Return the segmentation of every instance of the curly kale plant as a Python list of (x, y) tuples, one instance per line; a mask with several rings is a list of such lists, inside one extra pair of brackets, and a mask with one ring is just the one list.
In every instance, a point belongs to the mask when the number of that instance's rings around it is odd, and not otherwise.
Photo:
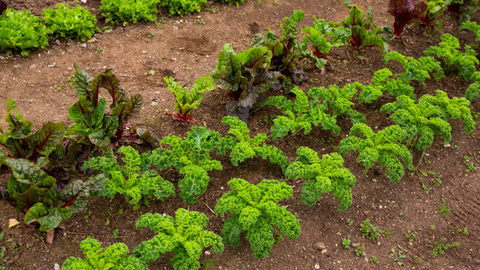
[(101, 0), (101, 5), (99, 9), (101, 15), (107, 18), (105, 21), (114, 24), (118, 24), (122, 23), (125, 25), (128, 23), (135, 23), (140, 20), (149, 21), (154, 21), (157, 19), (156, 15), (158, 12), (156, 6), (160, 0)]
[(279, 76), (272, 88), (272, 90), (278, 91), (283, 88), (288, 92), (293, 87), (292, 83), (299, 84), (308, 80), (308, 77), (303, 70), (297, 68), (299, 61), (305, 58), (308, 58), (322, 71), (326, 63), (326, 59), (320, 59), (311, 52), (307, 52), (308, 45), (297, 40), (298, 32), (298, 25), (304, 18), (304, 11), (294, 10), (291, 16), (283, 19), (285, 23), (280, 25), (283, 30), (282, 35), (278, 41), (274, 34), (270, 29), (267, 34), (263, 33), (259, 33), (252, 39), (252, 47), (266, 47), (271, 51), (272, 55), (270, 69), (279, 72), (284, 76)]
[(386, 65), (390, 60), (395, 60), (399, 62), (403, 65), (405, 72), (402, 73), (401, 78), (407, 83), (413, 80), (415, 80), (422, 84), (423, 84), (426, 78), (430, 79), (429, 72), (434, 72), (433, 77), (437, 81), (444, 78), (444, 72), (442, 68), (440, 63), (431, 57), (422, 57), (415, 59), (412, 57), (406, 57), (396, 51), (392, 51), (385, 55), (384, 60)]
[(466, 21), (461, 24), (459, 30), (464, 30), (466, 29), (474, 32), (476, 36), (476, 41), (480, 41), (480, 27), (476, 22), (470, 21)]
[(473, 102), (473, 100), (480, 97), (480, 81), (476, 81), (470, 85), (469, 86), (466, 91), (465, 93), (465, 97), (468, 101)]
[(184, 121), (193, 122), (195, 121), (191, 115), (194, 109), (197, 109), (201, 102), (203, 98), (203, 94), (207, 92), (215, 90), (216, 86), (212, 77), (202, 77), (197, 80), (189, 91), (178, 83), (173, 81), (173, 77), (165, 77), (164, 80), (168, 85), (168, 90), (172, 92), (175, 96), (177, 103), (176, 101), (175, 108), (179, 111), (176, 114), (168, 112), (166, 113), (172, 115), (173, 119), (180, 121)]
[(141, 157), (137, 151), (129, 146), (122, 146), (117, 152), (126, 155), (121, 159), (126, 163), (122, 166), (118, 165), (114, 158), (99, 157), (93, 158), (85, 162), (82, 168), (84, 170), (91, 168), (102, 171), (103, 175), (108, 179), (103, 195), (109, 198), (114, 198), (117, 192), (127, 198), (130, 204), (134, 205), (133, 209), (137, 211), (140, 207), (140, 201), (143, 196), (145, 205), (149, 205), (149, 198), (153, 195), (156, 199), (164, 201), (168, 196), (175, 196), (175, 190), (173, 184), (165, 180), (154, 170), (150, 170), (148, 164), (144, 156)]
[(219, 55), (219, 59), (217, 63), (216, 69), (211, 72), (215, 82), (222, 85), (229, 99), (226, 104), (227, 115), (240, 118), (242, 121), (247, 122), (249, 115), (249, 110), (256, 102), (260, 94), (270, 89), (281, 73), (269, 71), (272, 53), (267, 47), (260, 47), (252, 48), (237, 55), (230, 44), (225, 44)]
[(451, 126), (444, 120), (438, 117), (441, 112), (440, 108), (427, 102), (419, 102), (416, 105), (414, 100), (406, 96), (399, 96), (395, 102), (383, 105), (380, 110), (381, 111), (391, 114), (390, 118), (392, 118), (395, 123), (405, 131), (403, 140), (407, 140), (407, 147), (414, 146), (419, 150), (424, 150), (431, 146), (436, 132), (442, 135), (445, 141), (444, 144), (447, 144), (451, 139)]
[(19, 51), (23, 57), (28, 57), (31, 51), (39, 47), (45, 50), (48, 45), (48, 37), (49, 31), (46, 26), (41, 23), (41, 19), (33, 15), (27, 10), (18, 11), (13, 9), (8, 8), (4, 13), (0, 15), (0, 51), (6, 52), (8, 56), (14, 51)]
[(192, 127), (191, 131), (187, 133), (186, 139), (182, 140), (182, 138), (175, 136), (168, 136), (163, 138), (160, 142), (162, 144), (170, 145), (170, 149), (160, 149), (153, 150), (151, 154), (143, 154), (142, 157), (146, 159), (150, 165), (156, 166), (160, 170), (175, 168), (179, 170), (179, 172), (185, 176), (178, 184), (180, 188), (180, 197), (187, 203), (196, 203), (197, 201), (195, 194), (200, 195), (206, 192), (210, 178), (207, 172), (214, 169), (219, 170), (224, 169), (219, 161), (211, 159), (210, 153), (214, 148), (218, 146), (217, 152), (224, 154), (230, 146), (225, 149), (220, 145), (221, 139), (219, 134), (204, 127)]
[(476, 124), (473, 118), (471, 111), (469, 107), (470, 103), (466, 98), (461, 98), (453, 97), (451, 100), (446, 93), (440, 90), (436, 90), (437, 96), (425, 95), (420, 98), (418, 102), (421, 103), (425, 102), (433, 105), (438, 107), (440, 111), (439, 115), (437, 116), (445, 121), (452, 119), (459, 119), (464, 121), (464, 129), (468, 135), (470, 133), (474, 130)]
[(391, 71), (387, 68), (385, 68), (375, 72), (372, 78), (372, 83), (368, 85), (364, 85), (360, 83), (356, 82), (355, 85), (357, 87), (362, 91), (358, 97), (359, 103), (371, 103), (375, 100), (382, 96), (386, 92), (387, 92), (394, 96), (405, 95), (416, 99), (416, 95), (414, 93), (415, 89), (411, 86), (405, 81), (399, 78), (388, 78), (393, 75)]
[(315, 99), (321, 98), (322, 100), (321, 104), (326, 112), (336, 118), (340, 115), (345, 114), (349, 115), (352, 123), (365, 123), (365, 117), (360, 113), (352, 108), (350, 107), (355, 104), (351, 101), (357, 93), (357, 84), (353, 83), (354, 84), (347, 84), (343, 89), (336, 85), (331, 85), (327, 88), (320, 87), (316, 88), (311, 88), (307, 93), (307, 97)]
[(85, 259), (73, 257), (68, 258), (62, 265), (62, 270), (76, 270), (80, 269), (87, 270), (107, 269), (116, 270), (148, 270), (148, 266), (147, 263), (132, 255), (128, 257), (129, 249), (124, 243), (116, 243), (110, 246), (105, 249), (101, 248), (101, 243), (89, 236), (79, 244), (82, 251), (85, 255)]
[[(411, 168), (412, 164), (412, 156), (408, 149), (404, 145), (400, 144), (405, 136), (405, 131), (399, 126), (393, 125), (374, 133), (370, 127), (362, 123), (355, 123), (350, 131), (350, 136), (341, 141), (338, 147), (339, 154), (345, 156), (351, 150), (360, 152), (356, 162), (362, 162), (365, 168), (364, 175), (367, 175), (369, 169), (373, 167), (374, 163), (378, 161), (382, 167), (387, 167), (386, 173), (392, 182), (398, 183), (405, 173), (405, 168)], [(352, 136), (357, 134), (363, 137)]]
[(252, 158), (256, 156), (260, 156), (264, 159), (268, 159), (273, 163), (280, 165), (284, 173), (289, 164), (288, 159), (281, 150), (274, 146), (263, 143), (269, 138), (265, 133), (258, 134), (253, 138), (249, 136), (250, 131), (245, 123), (234, 117), (227, 116), (222, 119), (222, 123), (226, 124), (230, 126), (228, 133), (233, 135), (234, 137), (229, 136), (223, 139), (221, 143), (232, 150), (230, 153), (232, 164), (238, 167), (238, 162), (241, 162), (248, 158)]
[(95, 16), (90, 13), (90, 11), (84, 8), (79, 5), (71, 9), (69, 5), (58, 4), (56, 10), (50, 9), (45, 9), (42, 14), (43, 18), (51, 33), (57, 36), (60, 36), (64, 38), (68, 41), (70, 38), (79, 39), (83, 41), (87, 38), (91, 38), (94, 33), (100, 31), (98, 27), (96, 27), (97, 20)]
[(285, 137), (290, 131), (294, 136), (303, 129), (305, 134), (309, 134), (312, 129), (312, 124), (316, 126), (321, 125), (323, 130), (332, 130), (332, 132), (338, 135), (341, 129), (336, 124), (336, 118), (329, 115), (324, 112), (324, 107), (319, 104), (317, 99), (310, 103), (304, 92), (296, 88), (291, 90), (297, 97), (294, 103), (283, 96), (271, 96), (262, 102), (263, 106), (268, 105), (272, 105), (283, 111), (281, 112), (287, 116), (278, 116), (273, 120), (274, 124), (271, 129), (271, 135), (273, 139)]
[(186, 14), (195, 12), (199, 12), (202, 10), (202, 6), (207, 3), (207, 0), (161, 0), (163, 1), (159, 1), (161, 6), (168, 7), (169, 11), (170, 14), (174, 15), (178, 15), (182, 16)]
[(257, 258), (265, 258), (270, 253), (275, 241), (275, 234), (287, 235), (291, 241), (298, 238), (301, 232), (299, 221), (295, 216), (284, 207), (276, 205), (280, 200), (287, 199), (293, 196), (293, 188), (285, 183), (275, 180), (264, 180), (256, 186), (242, 179), (235, 178), (228, 182), (232, 191), (225, 194), (219, 199), (215, 208), (215, 213), (222, 216), (226, 213), (234, 212), (225, 222), (221, 233), (223, 237), (223, 242), (235, 247), (240, 244), (240, 233), (247, 231), (246, 238), (249, 242), (253, 252), (253, 256)]
[[(80, 139), (68, 138), (74, 141), (88, 144), (92, 144), (104, 151), (111, 153), (112, 150), (108, 147), (111, 141), (117, 141), (121, 139), (123, 135), (123, 126), (132, 115), (139, 112), (143, 104), (142, 96), (138, 94), (130, 98), (127, 97), (118, 80), (112, 72), (112, 69), (108, 69), (98, 75), (94, 78), (74, 63), (76, 69), (75, 78), (75, 91), (80, 100), (71, 106), (68, 112), (70, 117), (75, 123), (68, 128), (67, 134), (74, 134), (80, 136)], [(106, 114), (107, 102), (105, 98), (100, 98), (100, 88), (106, 89), (112, 99), (112, 103), (110, 107), (112, 111), (111, 115)]]
[(337, 153), (333, 153), (329, 155), (323, 155), (321, 160), (315, 151), (307, 147), (300, 147), (297, 151), (298, 156), (295, 162), (289, 166), (285, 174), (288, 179), (292, 177), (295, 179), (301, 178), (310, 180), (304, 183), (302, 188), (301, 199), (302, 203), (312, 206), (319, 200), (324, 193), (333, 193), (341, 202), (338, 209), (347, 210), (352, 203), (352, 197), (351, 190), (355, 184), (356, 178), (348, 169), (343, 167), (344, 159)]
[(37, 165), (24, 159), (13, 159), (7, 158), (3, 163), (12, 170), (12, 174), (7, 184), (10, 197), (15, 201), (11, 203), (17, 211), (25, 215), (24, 219), (27, 224), (35, 222), (39, 222), (41, 231), (50, 231), (54, 229), (64, 220), (70, 218), (72, 214), (77, 213), (85, 208), (88, 202), (89, 197), (98, 197), (105, 187), (106, 180), (103, 175), (98, 175), (85, 182), (78, 180), (72, 181), (62, 189), (62, 186), (54, 177), (50, 176)]
[(449, 34), (445, 34), (439, 38), (443, 41), (436, 46), (432, 46), (423, 51), (425, 55), (434, 55), (442, 60), (444, 67), (444, 71), (450, 71), (458, 70), (460, 75), (467, 81), (474, 80), (480, 80), (480, 72), (476, 71), (476, 65), (478, 65), (479, 61), (476, 56), (477, 54), (470, 46), (466, 45), (464, 49), (465, 49), (465, 54), (458, 50), (460, 48), (460, 44), (457, 38)]
[(133, 255), (138, 258), (146, 262), (155, 261), (166, 253), (172, 252), (176, 255), (169, 261), (175, 270), (194, 270), (199, 269), (200, 265), (198, 261), (204, 248), (211, 247), (211, 251), (218, 253), (222, 253), (224, 249), (224, 245), (221, 237), (210, 231), (204, 230), (209, 222), (207, 216), (202, 213), (187, 210), (180, 208), (175, 213), (175, 219), (170, 216), (148, 213), (139, 217), (136, 224), (136, 228), (143, 227), (148, 227), (153, 230), (156, 234), (152, 239), (142, 242), (139, 246), (135, 248)]

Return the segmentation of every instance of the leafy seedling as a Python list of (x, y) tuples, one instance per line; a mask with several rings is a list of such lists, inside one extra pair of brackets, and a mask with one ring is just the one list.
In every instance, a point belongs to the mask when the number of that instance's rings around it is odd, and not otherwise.
[(405, 264), (399, 260), (406, 258), (406, 254), (405, 253), (409, 252), (408, 251), (403, 249), (402, 247), (398, 245), (398, 255), (397, 257), (397, 252), (392, 247), (391, 252), (388, 257), (392, 259), (400, 266), (405, 266)]
[(449, 212), (454, 211), (451, 209), (446, 208), (446, 203), (445, 199), (442, 198), (442, 205), (440, 209), (438, 209), (436, 210), (442, 214), (442, 217), (446, 216), (448, 217), (446, 213)]
[(351, 240), (344, 238), (342, 241), (342, 247), (345, 249), (350, 249), (350, 246)]

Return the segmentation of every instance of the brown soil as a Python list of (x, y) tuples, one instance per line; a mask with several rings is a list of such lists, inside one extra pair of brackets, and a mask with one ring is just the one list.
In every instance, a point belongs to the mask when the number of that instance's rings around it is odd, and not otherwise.
[[(352, 207), (345, 211), (337, 210), (339, 201), (327, 194), (312, 208), (299, 203), (302, 182), (288, 181), (294, 188), (294, 197), (281, 203), (301, 219), (302, 235), (295, 241), (285, 240), (275, 245), (270, 255), (263, 260), (252, 258), (248, 242), (244, 239), (238, 248), (227, 247), (222, 255), (213, 254), (210, 259), (216, 262), (209, 269), (313, 269), (317, 263), (321, 269), (392, 269), (401, 268), (387, 255), (399, 245), (408, 250), (407, 257), (401, 261), (410, 269), (480, 269), (480, 195), (479, 172), (465, 173), (464, 156), (468, 156), (480, 168), (479, 128), (469, 135), (464, 134), (462, 123), (452, 120), (453, 132), (452, 148), (444, 148), (442, 137), (437, 137), (420, 167), (436, 173), (422, 178), (425, 185), (432, 190), (426, 194), (417, 175), (411, 177), (405, 176), (399, 184), (392, 184), (384, 174), (384, 169), (376, 166), (363, 176), (363, 167), (355, 161), (357, 154), (352, 152), (345, 157), (345, 165), (357, 176)], [(17, 55), (0, 59), (0, 119), (4, 118), (7, 98), (16, 98), (20, 112), (38, 128), (44, 121), (71, 123), (67, 118), (68, 107), (76, 101), (75, 91), (68, 87), (67, 77), (74, 74), (73, 62), (96, 76), (105, 67), (114, 67), (123, 87), (130, 95), (141, 93), (145, 103), (140, 115), (130, 121), (134, 125), (153, 128), (160, 137), (173, 134), (182, 137), (190, 128), (178, 124), (163, 112), (174, 110), (174, 98), (163, 81), (163, 76), (173, 76), (184, 85), (190, 85), (199, 77), (208, 76), (224, 43), (231, 43), (237, 52), (245, 50), (254, 34), (269, 28), (279, 35), (282, 18), (290, 16), (293, 9), (306, 10), (306, 17), (300, 27), (312, 25), (312, 15), (332, 21), (341, 21), (347, 14), (340, 1), (287, 0), (264, 0), (260, 3), (251, 0), (238, 7), (221, 5), (209, 1), (206, 6), (216, 8), (216, 13), (204, 12), (182, 17), (170, 17), (163, 9), (158, 17), (166, 17), (164, 24), (142, 23), (114, 28), (113, 33), (95, 34), (97, 42), (87, 43), (87, 48), (82, 48), (79, 41), (52, 41), (47, 51), (36, 50), (28, 59)], [(46, 244), (44, 234), (21, 227), (8, 229), (8, 219), (23, 217), (4, 201), (0, 202), (0, 223), (6, 239), (14, 239), (6, 244), (7, 269), (53, 269), (55, 263), (61, 264), (70, 256), (83, 257), (79, 247), (80, 241), (90, 235), (106, 245), (122, 241), (132, 250), (141, 242), (152, 237), (154, 233), (147, 229), (135, 229), (136, 218), (147, 212), (173, 214), (180, 207), (202, 212), (210, 218), (208, 229), (220, 234), (223, 218), (211, 212), (217, 201), (228, 189), (227, 182), (236, 176), (257, 184), (263, 179), (283, 179), (280, 167), (258, 158), (247, 160), (235, 168), (227, 157), (215, 157), (223, 163), (224, 170), (209, 173), (211, 180), (208, 190), (195, 205), (186, 205), (178, 195), (163, 202), (155, 202), (136, 211), (119, 196), (112, 200), (102, 198), (91, 200), (85, 210), (65, 222), (66, 230), (57, 229), (53, 245)], [(301, 89), (338, 84), (342, 85), (354, 81), (367, 83), (375, 71), (384, 67), (381, 53), (371, 48), (363, 53), (364, 61), (355, 57), (344, 47), (331, 52), (331, 60), (335, 67), (323, 76), (308, 63), (303, 66), (313, 82), (304, 84)], [(308, 146), (321, 154), (329, 154), (348, 133), (351, 124), (348, 120), (338, 119), (343, 132), (338, 137), (316, 128), (309, 134), (268, 141), (283, 150), (292, 162), (296, 157), (296, 146)], [(193, 113), (197, 123), (226, 135), (227, 128), (219, 122), (226, 113), (220, 101), (226, 100), (226, 95), (219, 90), (207, 94), (199, 110)], [(408, 47), (404, 47), (398, 39), (390, 42), (391, 48), (407, 56), (419, 57), (429, 44), (420, 27), (415, 25), (407, 29)], [(446, 78), (437, 83), (428, 79), (426, 88), (416, 86), (417, 95), (432, 94), (438, 89), (448, 92), (450, 96), (462, 97), (469, 84), (448, 73)], [(377, 111), (382, 105), (393, 100), (383, 98), (370, 105), (355, 108), (366, 116), (367, 124), (381, 129), (393, 123), (386, 115)], [(275, 108), (262, 108), (251, 113), (249, 124), (252, 134), (269, 131), (271, 124), (264, 121), (264, 115), (280, 114)], [(5, 0), (9, 6), (18, 9), (27, 8), (38, 16), (44, 8), (52, 8), (62, 1)], [(353, 1), (363, 9), (372, 6), (376, 23), (381, 26), (394, 20), (386, 13), (387, 1)], [(394, 234), (375, 242), (361, 237), (360, 224), (366, 219), (383, 230), (390, 229)], [(445, 33), (453, 33), (465, 44), (475, 41), (472, 33), (459, 33), (456, 19), (444, 21), (443, 30), (436, 38)], [(448, 243), (458, 242), (460, 246), (432, 259), (430, 245), (445, 237)], [(365, 247), (366, 257), (356, 257), (353, 249), (347, 250), (341, 247), (343, 237)], [(88, 0), (84, 6), (98, 16), (100, 28), (105, 25), (105, 20), (98, 12), (100, 0)], [(173, 254), (169, 254), (150, 264), (150, 269), (172, 269), (168, 262)], [(181, 178), (177, 170), (161, 172), (164, 178), (176, 184)], [(438, 211), (443, 199), (452, 211), (444, 218)], [(404, 233), (420, 229), (412, 243), (407, 240)], [(326, 245), (326, 253), (314, 248), (319, 241)], [(367, 259), (376, 255), (380, 264), (370, 264)], [(456, 232), (456, 227), (469, 229), (467, 235)], [(414, 263), (412, 256), (425, 257), (420, 263)], [(421, 153), (414, 151), (414, 163), (418, 163)], [(479, 100), (472, 105), (475, 111), (480, 111)], [(194, 24), (194, 19), (203, 18), (205, 24)], [(119, 229), (119, 238), (113, 239), (114, 229)], [(442, 183), (434, 187), (433, 181), (439, 177)], [(144, 74), (152, 70), (157, 73), (153, 76)], [(207, 261), (207, 256), (202, 255), (201, 262)], [(330, 137), (334, 143), (324, 143)], [(146, 37), (151, 33), (156, 33), (153, 38)]]

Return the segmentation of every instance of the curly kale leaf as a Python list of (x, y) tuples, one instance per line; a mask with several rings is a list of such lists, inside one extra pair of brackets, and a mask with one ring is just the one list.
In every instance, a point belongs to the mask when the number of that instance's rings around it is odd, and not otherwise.
[(346, 210), (351, 206), (352, 200), (351, 190), (356, 182), (355, 176), (347, 169), (343, 167), (344, 160), (339, 154), (333, 153), (330, 155), (325, 155), (320, 159), (315, 151), (307, 147), (300, 147), (297, 151), (298, 156), (295, 162), (289, 166), (285, 174), (288, 179), (292, 177), (295, 179), (302, 178), (310, 180), (303, 184), (301, 199), (302, 203), (312, 206), (317, 202), (324, 193), (333, 193), (341, 202), (339, 209)]
[(135, 248), (133, 255), (138, 258), (147, 262), (154, 261), (165, 254), (173, 251), (175, 255), (169, 262), (176, 269), (197, 269), (200, 265), (198, 261), (204, 248), (211, 247), (211, 251), (218, 253), (222, 253), (224, 249), (224, 245), (221, 237), (204, 229), (208, 225), (209, 219), (202, 213), (187, 210), (180, 208), (175, 212), (175, 218), (164, 215), (148, 213), (139, 217), (137, 221), (136, 228), (143, 227), (148, 227), (153, 230), (156, 234), (152, 239), (142, 242), (139, 246)]
[(128, 198), (130, 204), (134, 205), (134, 210), (140, 209), (140, 201), (143, 196), (145, 205), (149, 204), (149, 197), (153, 196), (157, 199), (164, 201), (168, 196), (175, 196), (175, 190), (173, 184), (163, 179), (156, 171), (145, 168), (145, 159), (141, 157), (136, 150), (128, 146), (123, 146), (117, 151), (126, 155), (121, 159), (125, 162), (124, 166), (117, 165), (115, 160), (104, 157), (97, 157), (85, 162), (82, 168), (84, 170), (91, 168), (97, 170), (101, 170), (108, 180), (103, 195), (109, 198), (113, 198), (117, 192)]
[[(338, 147), (339, 154), (345, 156), (351, 150), (360, 152), (356, 162), (363, 162), (365, 169), (364, 173), (365, 175), (377, 160), (382, 167), (386, 167), (388, 176), (393, 183), (398, 183), (405, 173), (404, 168), (411, 168), (412, 164), (412, 156), (406, 146), (400, 144), (403, 140), (405, 136), (405, 132), (401, 127), (394, 125), (388, 127), (376, 133), (369, 127), (362, 123), (357, 123), (351, 128), (349, 137), (341, 141)], [(357, 134), (360, 136), (352, 136)]]
[[(452, 119), (461, 119), (464, 123), (464, 128), (467, 134), (471, 133), (474, 129), (476, 124), (474, 120), (473, 121), (473, 116), (469, 107), (470, 103), (467, 98), (461, 98), (453, 97), (451, 100), (446, 93), (440, 90), (436, 90), (437, 96), (425, 95), (419, 99), (419, 104), (424, 102), (439, 107), (440, 113), (435, 116), (445, 121)], [(469, 96), (471, 94), (467, 88), (466, 96)]]
[(470, 21), (464, 21), (460, 26), (459, 30), (463, 30), (467, 29), (472, 31), (475, 33), (476, 37), (476, 41), (480, 41), (480, 27), (476, 22)]
[(233, 247), (240, 245), (240, 232), (247, 231), (246, 237), (250, 244), (254, 257), (261, 258), (268, 256), (275, 242), (274, 234), (278, 229), (281, 235), (287, 235), (289, 239), (294, 240), (298, 238), (301, 232), (299, 222), (293, 214), (286, 210), (286, 208), (276, 205), (279, 201), (293, 196), (293, 188), (282, 182), (275, 180), (264, 180), (256, 186), (236, 177), (227, 183), (233, 191), (224, 194), (219, 200), (215, 208), (215, 213), (220, 214), (222, 216), (227, 213), (234, 212), (226, 221), (222, 230), (223, 241)]
[(84, 8), (79, 5), (72, 9), (69, 5), (58, 4), (56, 10), (50, 9), (45, 9), (42, 14), (43, 15), (43, 19), (51, 32), (57, 36), (65, 38), (67, 42), (70, 38), (79, 39), (83, 41), (87, 38), (91, 38), (94, 33), (100, 31), (97, 26), (96, 28), (97, 20), (95, 16), (90, 13), (90, 11)]
[(473, 100), (480, 97), (480, 82), (478, 81), (476, 81), (470, 85), (469, 86), (467, 89), (465, 93), (465, 97), (468, 101), (473, 102)]
[(228, 143), (233, 145), (232, 150), (230, 153), (232, 164), (238, 167), (238, 162), (241, 162), (248, 158), (252, 158), (256, 156), (260, 156), (264, 159), (269, 159), (273, 163), (280, 165), (284, 172), (289, 164), (288, 159), (282, 151), (276, 147), (263, 143), (268, 139), (267, 135), (262, 133), (258, 134), (253, 138), (249, 136), (250, 131), (245, 123), (234, 117), (227, 116), (222, 119), (222, 123), (230, 126), (228, 133), (233, 135), (233, 139)]
[(430, 76), (429, 73), (434, 72), (433, 75), (434, 79), (438, 81), (444, 77), (444, 72), (439, 62), (431, 57), (422, 57), (415, 59), (412, 57), (406, 57), (396, 51), (392, 51), (385, 55), (384, 60), (386, 65), (390, 60), (394, 60), (400, 62), (405, 70), (401, 77), (404, 81), (409, 82), (415, 80), (422, 84), (428, 78), (429, 80)]
[(104, 250), (98, 241), (88, 236), (87, 239), (83, 240), (80, 245), (82, 252), (84, 253), (86, 258), (82, 260), (81, 258), (71, 257), (64, 262), (61, 269), (67, 270), (86, 269), (84, 270), (105, 269), (111, 269), (118, 270), (122, 269), (129, 270), (148, 270), (148, 266), (146, 262), (133, 256), (127, 256), (129, 249), (124, 243), (116, 243), (108, 247)]
[(295, 88), (290, 91), (295, 94), (296, 98), (295, 103), (282, 96), (272, 96), (263, 101), (261, 105), (271, 105), (275, 106), (283, 112), (286, 116), (278, 116), (273, 120), (274, 124), (271, 129), (273, 139), (285, 137), (290, 131), (294, 136), (303, 129), (305, 134), (308, 134), (312, 128), (312, 124), (316, 126), (321, 124), (323, 130), (330, 130), (338, 136), (340, 129), (336, 124), (336, 118), (329, 115), (324, 112), (324, 107), (314, 100), (314, 101), (310, 103), (304, 92), (296, 88)]

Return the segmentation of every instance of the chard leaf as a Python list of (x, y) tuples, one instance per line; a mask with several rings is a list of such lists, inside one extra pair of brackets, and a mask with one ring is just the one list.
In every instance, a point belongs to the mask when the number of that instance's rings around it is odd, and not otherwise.
[(55, 150), (61, 141), (65, 132), (65, 128), (63, 122), (57, 124), (50, 122), (46, 122), (48, 123), (43, 124), (42, 128), (38, 130), (35, 134), (28, 139), (29, 144), (31, 149), (40, 154), (47, 156), (53, 151)]
[(81, 69), (78, 65), (74, 63), (74, 66), (76, 70), (75, 77), (75, 89), (77, 96), (87, 96), (90, 101), (91, 95), (91, 84), (94, 78), (89, 74)]

